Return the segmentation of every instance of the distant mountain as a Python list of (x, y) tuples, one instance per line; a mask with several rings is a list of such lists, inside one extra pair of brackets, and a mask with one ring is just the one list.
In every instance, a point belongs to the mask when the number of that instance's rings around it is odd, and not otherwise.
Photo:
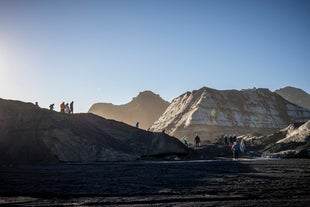
[(310, 109), (310, 94), (309, 94), (301, 89), (288, 86), (277, 90), (274, 92), (276, 93), (283, 97), (285, 99), (290, 102), (306, 108)]
[(272, 92), (267, 89), (251, 89), (238, 91), (236, 90), (225, 90), (221, 91), (205, 87), (198, 90), (186, 93), (174, 99), (162, 116), (154, 124), (151, 128), (152, 131), (161, 131), (165, 129), (166, 133), (174, 136), (180, 139), (186, 135), (192, 143), (196, 132), (203, 141), (214, 143), (218, 141), (224, 134), (237, 135), (250, 133), (255, 134), (270, 134), (294, 122), (304, 122), (310, 120), (310, 110), (298, 106), (287, 101), (277, 94)]
[(169, 102), (165, 101), (159, 96), (150, 91), (145, 91), (138, 94), (138, 96), (133, 98), (131, 102), (123, 105), (114, 105), (110, 103), (97, 103), (93, 104), (89, 110), (89, 112), (103, 117), (109, 119), (120, 121), (128, 124), (134, 127), (138, 121), (139, 123), (139, 128), (146, 129), (150, 128), (153, 124), (159, 118), (169, 105)]
[(120, 122), (105, 119), (101, 117), (91, 114), (66, 114), (39, 108), (31, 103), (24, 103), (19, 101), (15, 101), (0, 99), (0, 164), (21, 164), (44, 163), (67, 162), (75, 162), (79, 163), (83, 162), (114, 161), (123, 161), (140, 159), (145, 156), (157, 156), (173, 154), (186, 154), (188, 150), (180, 141), (163, 133), (154, 133), (145, 131)]

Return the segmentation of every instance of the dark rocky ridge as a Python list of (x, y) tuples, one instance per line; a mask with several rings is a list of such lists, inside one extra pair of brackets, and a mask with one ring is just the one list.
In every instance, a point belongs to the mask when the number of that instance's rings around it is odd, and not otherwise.
[(150, 91), (145, 91), (140, 93), (137, 97), (133, 98), (131, 102), (123, 105), (114, 105), (110, 103), (97, 103), (93, 104), (89, 110), (89, 112), (103, 117), (105, 118), (112, 119), (126, 123), (134, 127), (138, 121), (139, 123), (139, 127), (143, 129), (147, 129), (151, 127), (155, 121), (159, 118), (169, 105), (169, 102), (165, 101), (159, 96)]
[(180, 142), (176, 139), (165, 134), (148, 132), (113, 120), (108, 120), (92, 114), (77, 114), (69, 115), (43, 109), (35, 106), (34, 104), (0, 99), (0, 151), (1, 157), (0, 162), (8, 164), (13, 163), (50, 163), (62, 161), (67, 162), (84, 162), (107, 161), (115, 161), (134, 160), (139, 159), (144, 156), (174, 154), (186, 154), (188, 149)]

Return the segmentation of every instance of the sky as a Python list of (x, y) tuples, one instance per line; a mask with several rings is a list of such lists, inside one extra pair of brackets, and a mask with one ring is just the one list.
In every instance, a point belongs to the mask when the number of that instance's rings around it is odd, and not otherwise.
[(102, 102), (117, 104), (125, 104), (142, 91), (151, 90), (167, 101), (171, 101), (185, 92), (199, 89), (204, 86), (220, 90), (256, 88), (268, 88), (272, 91), (287, 86), (299, 87), (310, 94), (310, 1), (306, 0), (97, 0), (0, 0), (0, 98), (19, 100), (27, 102), (38, 102), (41, 107), (46, 108), (54, 102), (57, 110), (60, 103), (75, 101), (75, 112), (87, 112), (93, 103)]

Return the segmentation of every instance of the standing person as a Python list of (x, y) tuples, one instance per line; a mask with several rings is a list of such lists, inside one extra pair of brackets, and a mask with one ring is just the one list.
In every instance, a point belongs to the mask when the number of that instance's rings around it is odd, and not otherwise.
[(139, 122), (136, 123), (136, 128), (139, 128)]
[(244, 138), (243, 137), (241, 141), (240, 148), (241, 152), (244, 153), (246, 149), (246, 142)]
[(233, 157), (234, 159), (238, 159), (239, 158), (239, 154), (240, 148), (237, 142), (234, 142), (231, 148), (231, 149), (233, 153)]
[(69, 114), (70, 114), (70, 110), (69, 105), (67, 102), (65, 106), (65, 112)]
[(73, 106), (74, 102), (72, 101), (70, 104), (70, 111), (73, 115)]
[(225, 133), (224, 137), (224, 141), (225, 145), (229, 145), (229, 140), (227, 135)]
[(60, 105), (60, 112), (64, 113), (65, 111), (65, 109), (66, 107), (64, 102), (63, 101)]
[(188, 147), (188, 138), (185, 136), (184, 135), (183, 140), (184, 144)]
[(196, 148), (200, 147), (200, 138), (196, 132), (195, 140), (196, 146)]

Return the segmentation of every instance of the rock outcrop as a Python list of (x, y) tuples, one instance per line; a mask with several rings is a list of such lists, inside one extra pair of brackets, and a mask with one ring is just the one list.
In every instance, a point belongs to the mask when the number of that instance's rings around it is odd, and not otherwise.
[(288, 101), (297, 105), (310, 109), (310, 94), (298, 88), (290, 87), (285, 87), (274, 91)]
[(139, 159), (144, 156), (156, 156), (174, 154), (186, 154), (188, 149), (177, 139), (162, 133), (154, 133), (135, 128), (123, 123), (107, 119), (91, 114), (68, 114), (60, 113), (39, 108), (33, 104), (0, 99), (0, 163), (10, 164), (19, 163), (50, 163), (62, 161), (65, 162), (87, 162), (110, 161), (122, 161)]
[(303, 124), (299, 123), (291, 124), (286, 128), (272, 135), (267, 136), (258, 138), (257, 141), (260, 141), (262, 146), (268, 144), (263, 151), (263, 157), (284, 158), (310, 158), (310, 121)]
[(310, 119), (310, 110), (301, 107), (287, 101), (277, 94), (272, 92), (267, 89), (251, 89), (238, 91), (236, 90), (226, 90), (220, 91), (204, 87), (199, 90), (185, 93), (179, 97), (174, 99), (162, 116), (154, 124), (151, 128), (152, 131), (161, 131), (165, 129), (166, 133), (179, 138), (185, 136), (189, 137), (192, 143), (196, 132), (203, 141), (214, 143), (219, 140), (222, 135), (227, 134), (245, 134), (249, 133), (256, 134), (270, 134), (294, 122), (304, 122)]
[(139, 123), (139, 127), (143, 129), (147, 129), (151, 127), (154, 123), (162, 114), (166, 110), (170, 103), (166, 101), (159, 96), (150, 91), (145, 91), (140, 93), (137, 97), (133, 98), (131, 102), (123, 105), (114, 105), (110, 103), (97, 103), (91, 106), (89, 112), (103, 117), (109, 119), (120, 121), (128, 124), (134, 127), (138, 121)]

